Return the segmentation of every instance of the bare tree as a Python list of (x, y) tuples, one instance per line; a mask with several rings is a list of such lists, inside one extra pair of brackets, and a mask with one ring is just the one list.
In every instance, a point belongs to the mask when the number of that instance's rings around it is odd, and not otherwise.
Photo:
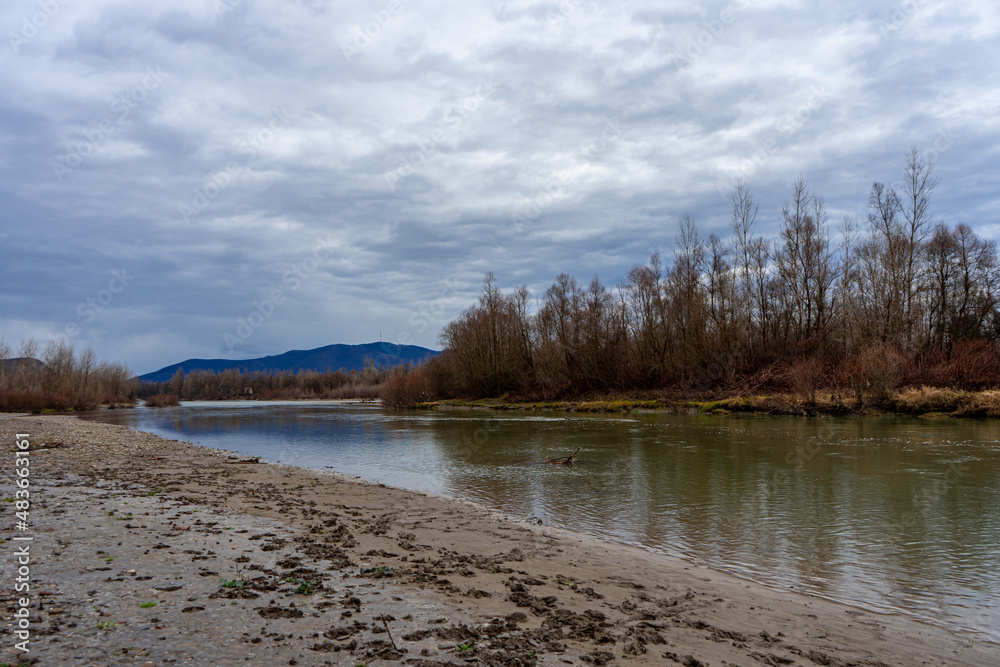
[(845, 215), (842, 221), (842, 233), (840, 260), (834, 295), (834, 303), (835, 315), (841, 331), (841, 346), (844, 351), (850, 350), (856, 342), (856, 331), (857, 303), (856, 288), (858, 281), (857, 258), (857, 226), (853, 216)]
[(790, 330), (784, 332), (787, 344), (816, 339), (824, 334), (828, 323), (830, 307), (830, 293), (834, 275), (825, 207), (822, 200), (811, 193), (804, 179), (800, 177), (793, 184), (793, 196), (782, 206), (782, 223), (779, 230), (780, 250), (777, 259), (785, 311), (783, 318)]
[(734, 239), (734, 260), (736, 297), (740, 305), (741, 318), (746, 335), (745, 342), (748, 352), (752, 355), (754, 342), (753, 327), (755, 319), (753, 308), (754, 281), (752, 276), (754, 231), (759, 211), (759, 206), (754, 199), (747, 183), (740, 178), (731, 199), (732, 206), (731, 227)]
[(655, 386), (662, 377), (667, 349), (667, 312), (664, 292), (662, 263), (658, 253), (653, 253), (647, 266), (634, 266), (619, 288), (624, 320), (631, 342), (631, 360), (632, 374), (638, 384), (643, 387)]
[(869, 236), (859, 249), (859, 287), (858, 291), (860, 310), (859, 332), (865, 344), (878, 343), (894, 345), (900, 343), (905, 335), (905, 304), (908, 287), (906, 283), (908, 241), (899, 219), (900, 203), (895, 190), (876, 181), (870, 191), (868, 216)]
[(939, 223), (934, 229), (931, 239), (926, 244), (924, 248), (927, 263), (926, 282), (927, 308), (927, 341), (931, 348), (945, 350), (950, 333), (950, 321), (955, 281), (955, 257), (957, 248), (952, 233), (944, 223)]
[(735, 301), (733, 271), (729, 261), (730, 249), (714, 234), (710, 234), (708, 241), (708, 255), (705, 276), (708, 299), (709, 314), (713, 333), (723, 345), (727, 345), (734, 329)]
[(674, 253), (674, 264), (668, 275), (666, 287), (670, 313), (668, 324), (669, 342), (673, 348), (672, 361), (677, 376), (689, 378), (701, 360), (707, 317), (707, 295), (702, 283), (702, 277), (705, 264), (705, 247), (694, 220), (686, 214), (681, 220)]
[(903, 218), (903, 232), (906, 238), (905, 257), (906, 272), (905, 277), (906, 290), (904, 306), (907, 340), (912, 342), (914, 328), (920, 315), (916, 311), (919, 306), (921, 248), (931, 230), (930, 201), (931, 194), (938, 184), (938, 180), (934, 173), (933, 164), (921, 157), (915, 145), (911, 145), (904, 158), (904, 178), (898, 197), (900, 212)]

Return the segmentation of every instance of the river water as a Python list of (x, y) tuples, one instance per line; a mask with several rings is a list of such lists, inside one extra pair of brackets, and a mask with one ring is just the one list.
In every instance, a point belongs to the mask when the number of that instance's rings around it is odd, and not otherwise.
[[(785, 418), (649, 414), (563, 417), (560, 413), (387, 411), (376, 404), (192, 402), (174, 408), (103, 411), (86, 417), (297, 466), (333, 470), (392, 485), (471, 499), (509, 514), (536, 517), (549, 524), (652, 548), (776, 587), (807, 592), (878, 611), (899, 612), (1000, 642), (1000, 421), (891, 418)], [(571, 454), (579, 447), (578, 459), (572, 466), (543, 464), (542, 460)]]

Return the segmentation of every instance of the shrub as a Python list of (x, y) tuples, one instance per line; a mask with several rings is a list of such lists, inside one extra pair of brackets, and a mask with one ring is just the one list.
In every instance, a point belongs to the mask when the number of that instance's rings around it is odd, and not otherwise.
[(806, 397), (807, 404), (816, 405), (816, 393), (824, 379), (824, 369), (823, 364), (817, 357), (809, 357), (800, 360), (793, 365), (790, 372), (792, 381), (796, 392)]
[(408, 369), (390, 377), (380, 388), (379, 395), (385, 406), (392, 409), (409, 408), (428, 398), (427, 387), (427, 378), (421, 367), (417, 369)]
[(65, 411), (71, 409), (78, 403), (74, 398), (62, 394), (39, 391), (12, 391), (0, 390), (0, 411), (13, 412), (24, 412), (39, 413), (45, 410)]
[(173, 394), (156, 394), (147, 398), (145, 403), (147, 407), (167, 407), (180, 405), (179, 398)]
[(900, 353), (888, 346), (878, 345), (863, 350), (848, 361), (846, 374), (848, 381), (858, 401), (865, 395), (869, 395), (876, 404), (884, 404), (899, 386), (902, 380), (905, 360)]

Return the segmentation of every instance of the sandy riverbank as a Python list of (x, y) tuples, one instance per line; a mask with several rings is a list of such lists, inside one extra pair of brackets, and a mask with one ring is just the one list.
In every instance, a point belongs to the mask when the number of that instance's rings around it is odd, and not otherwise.
[[(0, 440), (5, 444), (3, 498), (13, 497), (14, 433), (30, 433), (32, 494), (31, 523), (32, 547), (32, 656), (40, 665), (185, 664), (411, 665), (429, 667), (448, 665), (983, 665), (1000, 664), (1000, 649), (901, 617), (878, 615), (798, 594), (771, 589), (653, 553), (541, 526), (519, 525), (461, 501), (350, 480), (334, 474), (284, 466), (241, 463), (235, 457), (115, 426), (62, 417), (0, 417)], [(0, 661), (17, 662), (10, 618), (15, 609), (14, 504), (4, 503), (2, 575), (7, 629), (0, 650)]]

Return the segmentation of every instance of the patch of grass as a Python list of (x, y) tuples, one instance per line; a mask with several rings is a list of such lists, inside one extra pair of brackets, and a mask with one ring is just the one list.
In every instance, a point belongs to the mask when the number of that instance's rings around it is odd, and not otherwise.
[(285, 579), (285, 581), (292, 584), (300, 584), (293, 592), (303, 595), (312, 595), (316, 590), (317, 586), (316, 582), (309, 580), (305, 580), (301, 578), (289, 577)]
[(106, 558), (105, 557), (105, 562), (110, 563), (114, 561), (116, 557), (110, 556)]
[(240, 588), (244, 587), (246, 582), (240, 578), (228, 580), (220, 579), (220, 585), (226, 588)]
[(574, 409), (580, 412), (592, 412), (596, 413), (607, 412), (628, 412), (641, 409), (654, 410), (661, 406), (657, 400), (606, 400), (604, 401), (594, 401), (579, 403)]
[(153, 601), (150, 601), (146, 602), (140, 603), (140, 607), (143, 608), (152, 608), (157, 606), (157, 602)]
[(952, 413), (967, 407), (972, 403), (973, 396), (966, 392), (957, 392), (950, 389), (940, 389), (925, 386), (920, 388), (909, 388), (896, 393), (889, 397), (885, 407), (893, 411), (911, 414), (922, 414), (932, 412)]
[(1000, 416), (1000, 391), (982, 391), (971, 395), (969, 403), (965, 406), (954, 412), (952, 416), (967, 417), (996, 417)]
[(104, 630), (109, 630), (115, 626), (115, 622), (108, 620), (110, 621), (102, 621), (97, 623), (96, 628)]
[(475, 646), (473, 642), (465, 642), (456, 648), (458, 652), (468, 652), (474, 650)]
[(390, 566), (380, 566), (382, 565), (371, 568), (362, 568), (361, 571), (362, 575), (374, 578), (389, 577), (393, 577), (395, 574), (393, 570)]

